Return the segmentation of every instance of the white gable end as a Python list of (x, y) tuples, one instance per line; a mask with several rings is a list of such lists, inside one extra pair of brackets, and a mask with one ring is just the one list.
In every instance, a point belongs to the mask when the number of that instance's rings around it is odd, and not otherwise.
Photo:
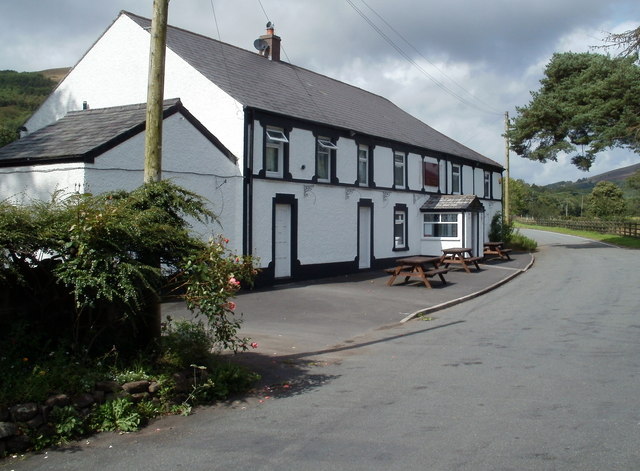
[[(25, 125), (30, 133), (60, 119), (70, 111), (81, 110), (85, 101), (90, 108), (102, 108), (146, 102), (147, 88), (150, 34), (125, 15), (121, 15), (83, 57)], [(169, 49), (166, 58), (165, 85), (164, 98), (179, 98), (195, 117), (235, 155), (241, 159), (243, 147), (243, 110), (241, 105)]]

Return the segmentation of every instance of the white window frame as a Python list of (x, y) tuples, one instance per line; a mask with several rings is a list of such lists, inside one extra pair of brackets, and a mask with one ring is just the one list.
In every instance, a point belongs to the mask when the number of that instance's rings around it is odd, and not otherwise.
[[(393, 172), (393, 179), (395, 188), (405, 188), (406, 184), (406, 175), (405, 171), (406, 167), (406, 154), (399, 152), (394, 152), (394, 156), (393, 165), (394, 163)], [(401, 181), (399, 184), (396, 178), (398, 175), (401, 177)]]
[[(407, 214), (405, 210), (394, 210), (394, 230), (393, 234), (394, 240), (394, 249), (403, 249), (407, 247), (407, 240), (406, 242), (407, 233), (406, 226), (407, 222), (406, 220)], [(399, 227), (401, 232), (401, 237), (400, 241), (397, 233)]]
[[(462, 213), (440, 212), (423, 213), (423, 238), (429, 239), (448, 240), (458, 240), (461, 233), (461, 229)], [(435, 235), (438, 231), (436, 228), (446, 226), (455, 226), (455, 235), (446, 235), (448, 236)], [(427, 231), (426, 229), (428, 225), (433, 227), (433, 231)], [(453, 215), (455, 217), (455, 221), (451, 221)], [(434, 219), (428, 221), (428, 217)], [(437, 216), (437, 219), (432, 217)]]
[[(361, 186), (369, 186), (369, 167), (370, 163), (369, 158), (369, 147), (365, 145), (358, 145), (358, 184)], [(364, 175), (364, 179), (362, 178)]]
[[(462, 175), (462, 166), (459, 164), (452, 164), (451, 177), (451, 194), (461, 194), (462, 190), (461, 186), (462, 182), (461, 173)], [(457, 185), (457, 190), (456, 188)]]
[[(316, 171), (317, 181), (322, 182), (330, 182), (332, 177), (331, 170), (331, 160), (332, 156), (331, 152), (337, 149), (337, 147), (329, 138), (323, 137), (317, 137), (316, 156)], [(321, 177), (318, 172), (320, 158), (326, 158), (327, 177)]]
[[(284, 144), (289, 142), (283, 130), (275, 128), (267, 128), (265, 131), (266, 144), (265, 142), (265, 175), (272, 177), (276, 177), (283, 178), (284, 153)], [(269, 155), (270, 149), (274, 149), (277, 153), (276, 170), (269, 169)]]
[(284, 130), (273, 128), (267, 128), (266, 131), (267, 139), (276, 142), (288, 143), (289, 141), (283, 131)]

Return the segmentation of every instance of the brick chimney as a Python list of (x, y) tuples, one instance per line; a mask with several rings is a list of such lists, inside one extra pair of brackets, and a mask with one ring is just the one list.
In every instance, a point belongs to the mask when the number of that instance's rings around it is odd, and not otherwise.
[(267, 57), (273, 61), (280, 61), (280, 46), (281, 38), (274, 34), (274, 26), (270, 21), (267, 26), (266, 34), (259, 37), (260, 40), (264, 40), (268, 46), (266, 49), (262, 50), (260, 54)]

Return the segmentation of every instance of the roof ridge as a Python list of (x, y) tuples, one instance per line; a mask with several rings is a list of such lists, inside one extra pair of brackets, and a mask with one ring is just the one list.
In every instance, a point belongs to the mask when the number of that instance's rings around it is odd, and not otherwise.
[[(399, 108), (398, 106), (389, 99), (383, 96), (370, 91), (363, 88), (307, 68), (287, 61), (274, 61), (264, 58), (266, 62), (274, 65), (272, 66), (283, 66), (293, 68), (302, 71), (308, 72), (315, 75), (347, 86), (377, 97), (386, 101)], [(166, 27), (208, 40), (221, 45), (233, 48), (247, 54), (255, 55), (260, 57), (260, 55), (242, 47), (210, 37), (204, 34), (195, 32), (190, 30), (169, 24)], [(131, 17), (131, 16), (141, 20), (151, 22), (151, 19), (122, 10), (121, 13)], [(170, 47), (168, 43), (166, 47)]]
[[(114, 112), (126, 110), (130, 110), (146, 108), (147, 104), (145, 101), (140, 103), (131, 104), (123, 105), (109, 106), (98, 108), (90, 108), (83, 110), (73, 110), (68, 112), (67, 115), (76, 114), (96, 113), (105, 112)], [(180, 98), (172, 98), (168, 99), (163, 99), (163, 107), (167, 107), (169, 108), (178, 104), (181, 103)]]

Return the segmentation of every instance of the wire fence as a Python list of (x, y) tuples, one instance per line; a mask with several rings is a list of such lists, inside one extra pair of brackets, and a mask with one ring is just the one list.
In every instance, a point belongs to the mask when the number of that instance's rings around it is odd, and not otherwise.
[(569, 229), (589, 231), (638, 238), (640, 238), (640, 223), (636, 222), (618, 221), (586, 220), (574, 220), (554, 218), (544, 219), (540, 219), (519, 217), (517, 220), (525, 224), (531, 224), (548, 227), (561, 227)]

